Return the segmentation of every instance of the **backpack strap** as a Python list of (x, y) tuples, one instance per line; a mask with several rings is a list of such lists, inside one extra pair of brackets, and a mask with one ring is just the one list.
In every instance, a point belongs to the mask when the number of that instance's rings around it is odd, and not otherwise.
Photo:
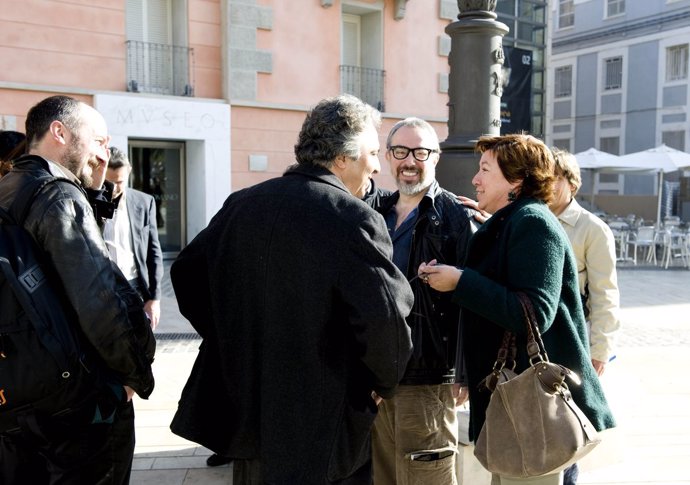
[(0, 206), (0, 222), (22, 226), (26, 219), (36, 196), (48, 185), (54, 183), (63, 182), (72, 185), (83, 192), (84, 190), (80, 185), (66, 178), (49, 175), (43, 175), (23, 185), (17, 192), (10, 206), (6, 209)]

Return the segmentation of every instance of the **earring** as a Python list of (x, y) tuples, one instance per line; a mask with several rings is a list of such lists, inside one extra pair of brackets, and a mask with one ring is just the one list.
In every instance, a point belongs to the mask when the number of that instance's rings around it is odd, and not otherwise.
[(510, 191), (508, 194), (508, 201), (511, 202), (515, 201), (517, 199), (517, 195), (516, 195), (515, 191)]

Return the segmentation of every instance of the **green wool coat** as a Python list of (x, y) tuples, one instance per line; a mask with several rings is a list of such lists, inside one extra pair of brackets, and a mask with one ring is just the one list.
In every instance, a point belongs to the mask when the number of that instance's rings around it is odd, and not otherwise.
[(574, 371), (581, 377), (582, 385), (569, 384), (574, 400), (598, 430), (614, 427), (615, 423), (598, 378), (591, 364), (585, 319), (579, 293), (576, 263), (567, 237), (559, 223), (544, 203), (530, 198), (517, 200), (494, 214), (475, 234), (469, 244), (466, 266), (453, 295), (453, 300), (462, 307), (462, 346), (470, 395), (470, 439), (476, 440), (483, 424), (490, 397), (490, 392), (480, 390), (479, 383), (491, 372), (505, 329), (516, 332), (518, 351), (518, 373), (530, 366), (526, 354), (526, 328), (517, 292), (525, 292), (532, 302), (549, 359)]

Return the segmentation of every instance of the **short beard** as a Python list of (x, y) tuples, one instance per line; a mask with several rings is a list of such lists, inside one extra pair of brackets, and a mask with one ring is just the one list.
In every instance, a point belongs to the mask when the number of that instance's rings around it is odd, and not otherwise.
[(92, 188), (93, 184), (93, 178), (91, 175), (87, 175), (83, 173), (79, 176), (79, 180), (81, 181), (83, 187), (88, 188)]
[(84, 187), (90, 188), (93, 183), (93, 178), (91, 174), (86, 174), (84, 170), (85, 167), (80, 167), (80, 154), (77, 147), (80, 140), (75, 136), (72, 141), (72, 142), (67, 148), (62, 158), (62, 164), (79, 179)]
[(395, 182), (399, 192), (405, 195), (410, 196), (414, 196), (428, 189), (434, 180), (434, 175), (427, 171), (424, 171), (422, 180), (415, 184), (409, 184), (402, 182), (396, 177)]

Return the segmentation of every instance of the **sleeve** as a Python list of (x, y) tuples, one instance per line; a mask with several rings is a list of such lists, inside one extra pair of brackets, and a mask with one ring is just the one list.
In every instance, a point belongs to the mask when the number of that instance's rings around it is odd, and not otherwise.
[(403, 375), (412, 352), (410, 329), (405, 320), (412, 307), (413, 295), (408, 282), (392, 261), (392, 246), (383, 218), (378, 214), (372, 213), (354, 231), (348, 242), (347, 257), (342, 258), (341, 277), (338, 287), (345, 304), (349, 311), (349, 323), (355, 338), (358, 358), (368, 371), (371, 378), (371, 388), (384, 398), (391, 397)]
[(239, 192), (235, 193), (227, 198), (222, 208), (214, 216), (207, 227), (203, 230), (181, 251), (171, 267), (170, 272), (171, 280), (181, 314), (186, 318), (201, 337), (205, 338), (209, 335), (212, 319), (210, 282), (209, 278), (207, 254), (209, 254), (209, 240), (214, 228), (223, 223), (225, 213), (230, 203)]
[(148, 201), (148, 219), (149, 223), (148, 228), (149, 232), (147, 252), (147, 259), (146, 264), (148, 273), (149, 291), (152, 299), (157, 300), (161, 299), (162, 290), (161, 286), (164, 272), (162, 251), (158, 235), (157, 224), (155, 200), (151, 197), (147, 197)]
[[(66, 184), (55, 184), (48, 197), (51, 202), (47, 205), (35, 204), (31, 216), (32, 233), (52, 264), (68, 299), (75, 311), (80, 326), (86, 338), (109, 369), (118, 377), (122, 384), (132, 387), (140, 396), (146, 398), (153, 391), (153, 377), (150, 365), (129, 321), (127, 307), (117, 294), (115, 279), (107, 251), (95, 218), (86, 198), (77, 188)], [(48, 207), (43, 214), (35, 214), (38, 208)]]
[(192, 326), (203, 339), (207, 337), (212, 319), (210, 289), (208, 270), (208, 265), (206, 257), (207, 246), (206, 242), (210, 229), (206, 228), (193, 239), (180, 253), (172, 265), (170, 271), (171, 280), (175, 293), (180, 312), (190, 322)]
[(565, 235), (560, 235), (541, 215), (529, 214), (521, 217), (506, 230), (505, 239), (497, 242), (505, 253), (499, 257), (505, 258), (505, 284), (493, 280), (470, 268), (465, 269), (452, 298), (463, 307), (513, 332), (524, 334), (525, 330), (522, 309), (517, 295), (518, 291), (525, 292), (532, 302), (542, 333), (546, 331), (554, 320), (560, 299), (560, 289), (563, 283), (563, 274), (564, 262), (569, 250)]
[(470, 240), (477, 229), (477, 226), (473, 219), (473, 214), (474, 212), (462, 206), (462, 212), (466, 217), (461, 219), (460, 231), (459, 231), (456, 243), (456, 256), (457, 260), (455, 265), (461, 268), (464, 267), (467, 255), (467, 250)]
[(613, 235), (608, 227), (592, 223), (585, 252), (586, 283), (588, 291), (589, 318), (590, 322), (590, 345), (592, 358), (606, 363), (613, 354), (613, 348), (614, 334), (620, 329), (619, 308), (619, 292), (617, 282), (615, 246)]

